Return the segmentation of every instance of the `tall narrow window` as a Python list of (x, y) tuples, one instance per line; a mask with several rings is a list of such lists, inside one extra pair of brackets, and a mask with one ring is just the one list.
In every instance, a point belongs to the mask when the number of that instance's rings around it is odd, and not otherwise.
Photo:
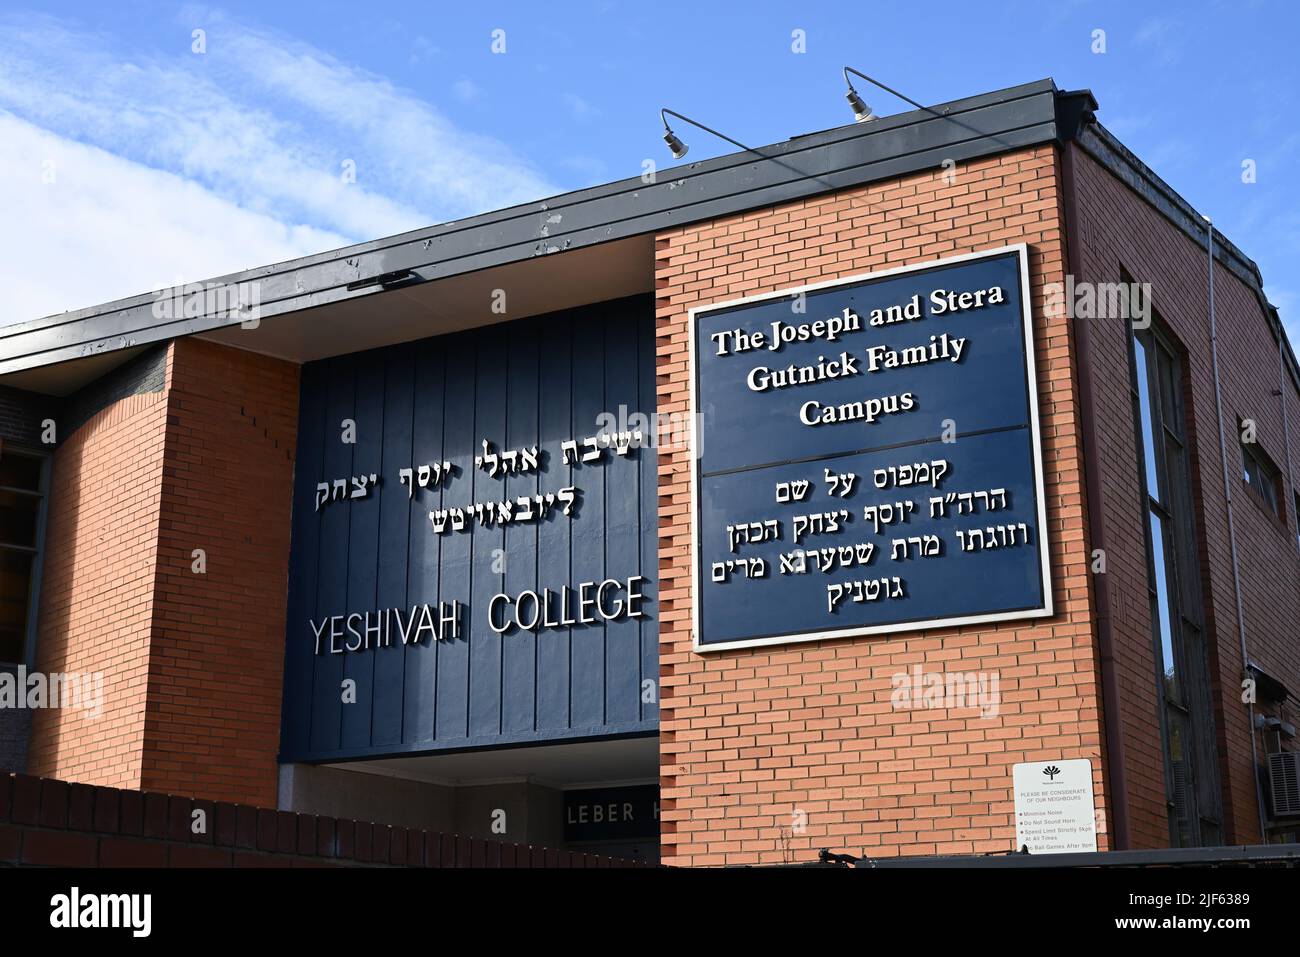
[(40, 565), (39, 550), (43, 522), (46, 457), (16, 450), (6, 446), (0, 449), (0, 663), (19, 664), (26, 660), (30, 636), (34, 627), (36, 591)]
[[(1246, 485), (1264, 506), (1276, 516), (1281, 517), (1279, 489), (1280, 483), (1280, 472), (1260, 446), (1258, 441), (1247, 441), (1242, 437), (1241, 444), (1243, 479)], [(1239, 422), (1239, 435), (1245, 436), (1246, 432), (1244, 423)]]
[(1174, 846), (1214, 845), (1221, 842), (1221, 810), (1208, 662), (1201, 606), (1195, 524), (1183, 404), (1182, 366), (1173, 342), (1153, 325), (1133, 334), (1132, 394), (1147, 536), (1148, 583), (1159, 707), (1158, 717), (1164, 752), (1166, 789), (1171, 841)]

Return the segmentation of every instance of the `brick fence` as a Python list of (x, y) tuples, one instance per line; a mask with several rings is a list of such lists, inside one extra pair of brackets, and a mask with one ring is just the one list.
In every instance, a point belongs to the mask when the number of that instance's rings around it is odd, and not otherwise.
[[(0, 866), (103, 867), (347, 867), (536, 868), (645, 867), (643, 862), (433, 832), (162, 794), (80, 784), (23, 775), (0, 776)], [(205, 821), (200, 833), (193, 833), (198, 819)]]

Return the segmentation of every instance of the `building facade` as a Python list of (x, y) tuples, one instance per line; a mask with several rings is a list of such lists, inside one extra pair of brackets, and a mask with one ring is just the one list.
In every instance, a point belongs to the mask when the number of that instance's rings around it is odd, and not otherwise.
[(0, 466), (8, 502), (2, 658), (14, 689), (61, 685), (65, 703), (0, 708), (0, 755), (8, 768), (42, 776), (690, 865), (807, 861), (822, 847), (882, 856), (1242, 844), (1291, 839), (1300, 813), (1291, 692), (1300, 682), (1300, 507), (1294, 465), (1300, 370), (1254, 264), (1097, 122), (1092, 96), (1039, 81), (234, 276), (0, 328)]

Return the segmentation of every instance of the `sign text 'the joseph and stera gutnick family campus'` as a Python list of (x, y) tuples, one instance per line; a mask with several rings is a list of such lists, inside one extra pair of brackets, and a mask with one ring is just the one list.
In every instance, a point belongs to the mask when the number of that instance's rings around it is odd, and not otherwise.
[(1032, 339), (1025, 248), (1010, 248), (693, 310), (693, 395), (699, 423), (696, 468), (696, 648), (706, 650), (1050, 614)]

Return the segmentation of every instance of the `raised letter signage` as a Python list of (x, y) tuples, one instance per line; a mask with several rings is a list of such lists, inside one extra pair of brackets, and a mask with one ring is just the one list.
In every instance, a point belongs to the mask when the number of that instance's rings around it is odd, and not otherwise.
[(308, 363), (303, 365), (289, 580), (281, 758), (287, 761), (328, 761), (655, 733), (660, 699), (657, 618), (657, 448), (685, 445), (685, 414), (657, 415), (653, 300), (639, 296)]

